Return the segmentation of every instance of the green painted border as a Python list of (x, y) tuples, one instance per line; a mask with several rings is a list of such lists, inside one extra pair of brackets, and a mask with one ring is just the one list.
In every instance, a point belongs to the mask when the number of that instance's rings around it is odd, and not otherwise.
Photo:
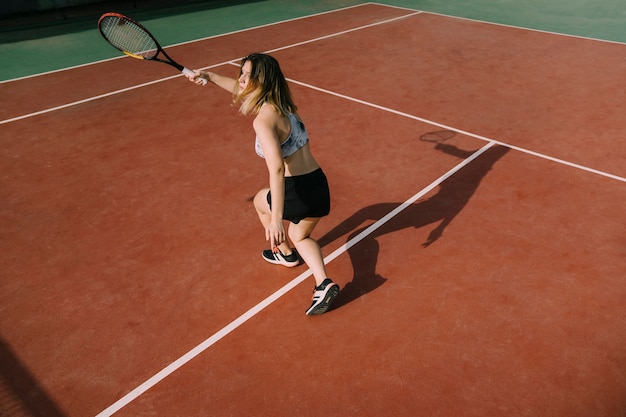
[(418, 9), (431, 12), (473, 19), (552, 32), (618, 42), (626, 42), (626, 1), (622, 0), (473, 0), (469, 1), (457, 0), (396, 0), (392, 1), (382, 1), (378, 3)]

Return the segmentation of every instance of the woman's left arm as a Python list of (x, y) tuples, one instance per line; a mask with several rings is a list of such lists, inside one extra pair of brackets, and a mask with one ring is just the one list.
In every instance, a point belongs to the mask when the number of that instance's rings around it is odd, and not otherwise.
[(272, 203), (270, 224), (266, 228), (266, 239), (270, 242), (271, 248), (276, 247), (286, 239), (283, 221), (284, 201), (284, 196), (285, 190), (284, 185), (285, 167), (280, 146), (280, 141), (276, 131), (276, 123), (278, 116), (270, 106), (266, 106), (259, 113), (253, 122), (253, 126), (256, 134), (262, 147), (269, 175), (269, 182), (271, 199)]

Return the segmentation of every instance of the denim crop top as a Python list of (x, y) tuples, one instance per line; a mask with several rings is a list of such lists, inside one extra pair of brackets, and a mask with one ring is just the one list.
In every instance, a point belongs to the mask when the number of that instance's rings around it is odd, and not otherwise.
[[(292, 155), (310, 141), (304, 123), (294, 114), (292, 113), (288, 115), (291, 127), (291, 132), (287, 139), (280, 145), (283, 158), (286, 159)], [(255, 149), (258, 156), (264, 158), (262, 147), (257, 136), (255, 143)]]

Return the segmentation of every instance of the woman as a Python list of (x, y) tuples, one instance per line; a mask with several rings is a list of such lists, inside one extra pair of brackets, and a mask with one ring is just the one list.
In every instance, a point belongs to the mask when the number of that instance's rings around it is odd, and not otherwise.
[[(330, 196), (326, 177), (311, 153), (308, 135), (304, 125), (296, 112), (297, 108), (292, 99), (289, 87), (276, 59), (267, 54), (255, 53), (244, 58), (241, 63), (238, 80), (215, 73), (196, 70), (190, 80), (200, 85), (210, 82), (232, 93), (234, 102), (240, 105), (240, 113), (254, 115), (253, 127), (256, 134), (255, 148), (258, 155), (265, 160), (269, 174), (269, 187), (258, 192), (254, 199), (254, 205), (271, 249), (262, 252), (262, 256), (267, 262), (292, 267), (299, 265), (301, 257), (312, 270), (316, 285), (314, 289), (312, 304), (306, 311), (307, 316), (326, 312), (339, 292), (339, 286), (328, 277), (319, 245), (310, 235), (320, 220), (330, 212)], [(283, 219), (290, 222), (287, 234), (284, 228)], [(289, 238), (295, 247), (290, 246)]]

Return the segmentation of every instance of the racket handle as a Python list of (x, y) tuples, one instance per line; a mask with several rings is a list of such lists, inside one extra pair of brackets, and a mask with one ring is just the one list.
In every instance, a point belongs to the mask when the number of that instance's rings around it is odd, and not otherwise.
[[(187, 69), (189, 68), (184, 67), (182, 71), (183, 74), (187, 77), (195, 77), (196, 75), (193, 70)], [(201, 78), (202, 82), (202, 85), (206, 85), (207, 84), (207, 80), (203, 78)]]

